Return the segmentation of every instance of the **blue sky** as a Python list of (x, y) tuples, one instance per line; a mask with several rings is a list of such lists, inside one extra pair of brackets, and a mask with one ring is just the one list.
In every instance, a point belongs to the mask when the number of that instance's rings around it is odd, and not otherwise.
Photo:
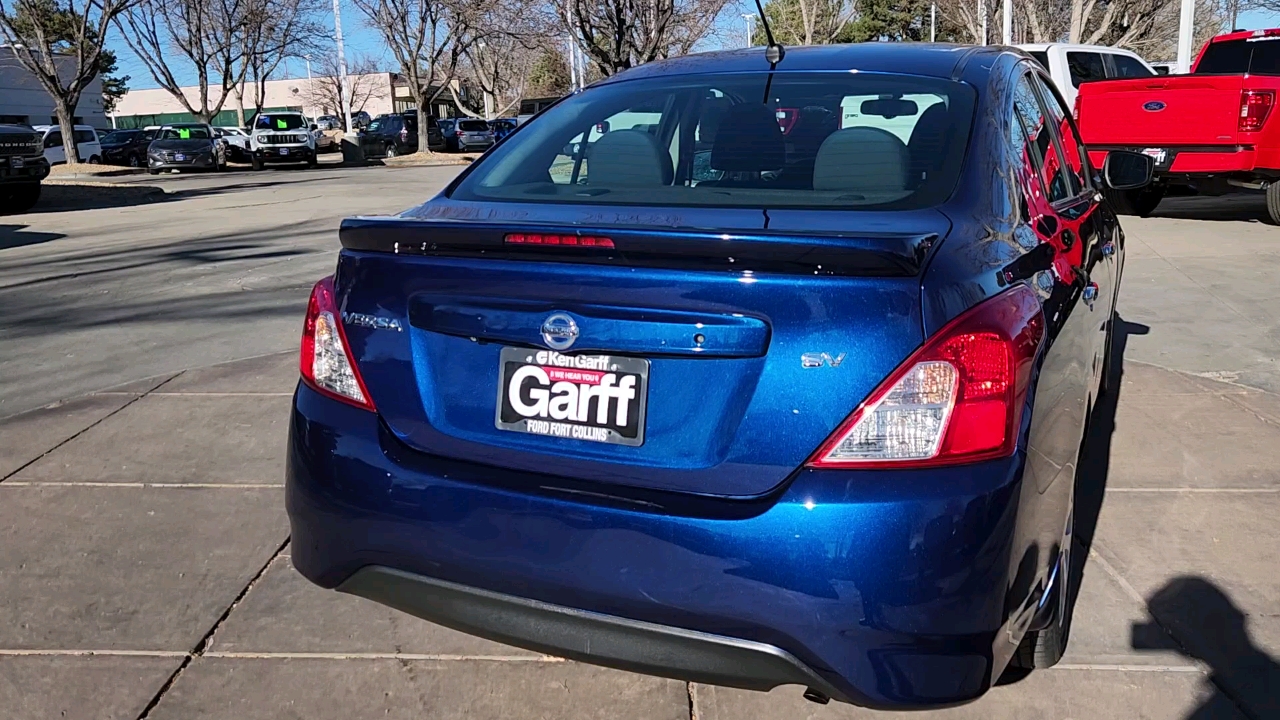
[[(357, 54), (371, 57), (385, 70), (392, 71), (396, 69), (378, 34), (364, 25), (362, 15), (348, 1), (341, 4), (345, 44), (348, 55)], [(122, 73), (132, 76), (129, 85), (133, 88), (153, 88), (157, 86), (144, 66), (136, 58), (117, 34), (110, 39), (110, 46), (116, 50)], [(744, 0), (728, 7), (720, 21), (720, 28), (728, 43), (736, 47), (745, 34), (744, 22), (740, 16), (743, 12), (754, 11), (754, 5)], [(1251, 29), (1280, 26), (1280, 14), (1254, 11), (1241, 15), (1239, 23), (1242, 28)], [(306, 76), (306, 64), (300, 59), (291, 59), (276, 75), (281, 78)], [(173, 68), (180, 81), (194, 82), (194, 72), (181, 66)], [(332, 13), (326, 16), (332, 24)]]

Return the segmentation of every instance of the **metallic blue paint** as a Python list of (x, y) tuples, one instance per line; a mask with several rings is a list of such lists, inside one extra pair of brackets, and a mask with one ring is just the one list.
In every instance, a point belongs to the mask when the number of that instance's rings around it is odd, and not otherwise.
[[(313, 582), (333, 588), (363, 565), (377, 564), (516, 596), (776, 645), (801, 659), (856, 702), (881, 708), (958, 703), (982, 695), (1004, 668), (1047, 597), (1070, 514), (1076, 455), (1101, 374), (1123, 256), (1123, 236), (1111, 211), (1087, 195), (1050, 211), (1075, 230), (1081, 252), (1074, 270), (1100, 286), (1098, 303), (1081, 302), (1082, 284), (1055, 276), (1037, 278), (1047, 325), (1015, 455), (1003, 460), (943, 469), (858, 471), (801, 469), (804, 460), (877, 383), (929, 335), (955, 316), (1003, 289), (996, 272), (1041, 242), (1024, 208), (1029, 178), (1022, 158), (1009, 147), (1012, 85), (1021, 73), (1039, 72), (1026, 56), (1008, 50), (877, 44), (789, 50), (779, 71), (874, 69), (955, 77), (976, 87), (980, 99), (965, 168), (953, 198), (934, 211), (834, 212), (677, 209), (462, 203), (443, 195), (404, 215), (405, 219), (572, 228), (773, 234), (935, 233), (917, 276), (818, 277), (797, 274), (526, 261), (342, 251), (335, 285), (343, 310), (400, 319), (405, 333), (348, 326), (347, 336), (379, 414), (348, 407), (300, 385), (295, 398), (286, 471), (296, 567)], [(636, 347), (653, 360), (648, 432), (642, 448), (607, 446), (499, 432), (493, 426), (497, 357), (502, 343), (536, 344), (536, 326), (553, 310), (573, 314), (585, 347)], [(607, 81), (660, 73), (757, 70), (762, 53), (743, 51), (652, 63)], [(690, 322), (703, 322), (719, 356), (697, 357), (687, 339)], [(801, 368), (804, 352), (847, 352), (840, 368)]]

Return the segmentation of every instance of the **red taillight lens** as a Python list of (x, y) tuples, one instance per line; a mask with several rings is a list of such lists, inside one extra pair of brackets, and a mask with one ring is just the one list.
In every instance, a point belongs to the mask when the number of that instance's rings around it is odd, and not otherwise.
[(1274, 104), (1275, 92), (1269, 91), (1243, 91), (1241, 95), (1240, 110), (1240, 117), (1238, 127), (1239, 132), (1256, 132), (1262, 129)]
[(513, 233), (505, 236), (504, 243), (509, 244), (557, 246), (590, 247), (612, 249), (616, 247), (610, 238), (594, 236), (583, 236), (560, 234)]
[(406, 140), (408, 136), (408, 132), (407, 129), (402, 128), (399, 133), (400, 137), (401, 137), (402, 141)]
[(887, 379), (839, 426), (808, 462), (810, 467), (881, 468), (923, 467), (960, 464), (1007, 456), (1014, 451), (1033, 362), (1045, 331), (1039, 298), (1027, 285), (1019, 285), (968, 310), (934, 335)]
[(460, 129), (454, 132), (457, 137), (461, 137), (464, 135), (464, 131)]
[(303, 380), (314, 389), (331, 398), (371, 411), (375, 408), (349, 350), (336, 302), (332, 277), (325, 277), (314, 286), (309, 302), (301, 344), (300, 369)]

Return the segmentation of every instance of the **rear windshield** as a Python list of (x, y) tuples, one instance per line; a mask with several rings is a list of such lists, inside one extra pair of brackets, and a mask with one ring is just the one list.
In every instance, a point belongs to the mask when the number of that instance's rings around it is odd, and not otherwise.
[(127, 143), (140, 136), (142, 132), (134, 130), (119, 130), (108, 133), (101, 140), (102, 144), (122, 144)]
[(478, 132), (488, 131), (490, 129), (488, 123), (482, 120), (463, 120), (459, 122), (459, 128), (465, 131)]
[(771, 208), (909, 209), (933, 206), (945, 200), (955, 187), (968, 139), (976, 93), (967, 85), (947, 80), (875, 73), (776, 73), (765, 97), (768, 73), (666, 77), (598, 86), (555, 105), (486, 157), (452, 194), (463, 200), (681, 206), (737, 206)]
[(1264, 37), (1210, 43), (1204, 52), (1194, 72), (1198, 74), (1237, 74), (1280, 75), (1280, 38)]
[(262, 130), (290, 130), (301, 129), (306, 125), (303, 117), (299, 115), (287, 114), (289, 115), (259, 115), (255, 120), (255, 129)]

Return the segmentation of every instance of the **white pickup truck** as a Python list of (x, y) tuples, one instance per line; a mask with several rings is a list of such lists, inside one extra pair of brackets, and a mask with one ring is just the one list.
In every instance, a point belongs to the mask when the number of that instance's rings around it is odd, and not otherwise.
[(1150, 64), (1131, 51), (1107, 46), (1053, 43), (1049, 44), (1026, 44), (1016, 46), (1036, 59), (1050, 74), (1067, 104), (1074, 107), (1077, 90), (1082, 83), (1098, 80), (1133, 78), (1153, 76), (1157, 74)]

